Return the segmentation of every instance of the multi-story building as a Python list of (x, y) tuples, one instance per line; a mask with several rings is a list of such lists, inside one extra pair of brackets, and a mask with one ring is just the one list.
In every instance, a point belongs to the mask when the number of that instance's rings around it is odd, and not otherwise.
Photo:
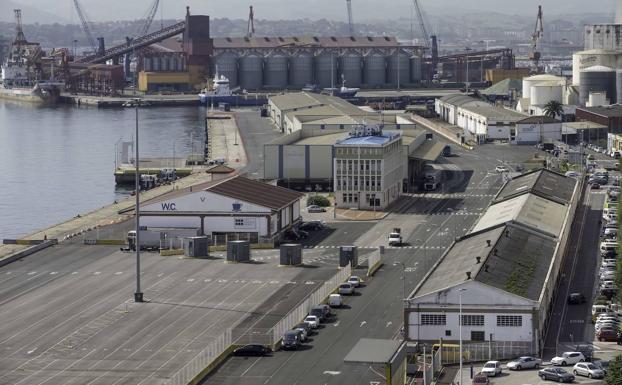
[(383, 133), (381, 126), (372, 126), (362, 125), (353, 129), (349, 137), (336, 142), (334, 163), (335, 196), (337, 207), (344, 208), (373, 209), (384, 209), (398, 198), (403, 190), (404, 172), (404, 162), (402, 140), (402, 136), (400, 132)]

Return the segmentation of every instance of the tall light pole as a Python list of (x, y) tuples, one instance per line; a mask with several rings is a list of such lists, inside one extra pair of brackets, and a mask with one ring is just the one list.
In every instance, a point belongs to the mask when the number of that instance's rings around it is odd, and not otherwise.
[(468, 95), (470, 85), (469, 78), (469, 51), (471, 51), (472, 50), (468, 47), (465, 48), (466, 54), (466, 77), (465, 86), (466, 92)]
[(136, 235), (135, 239), (136, 259), (136, 290), (134, 294), (134, 298), (135, 302), (143, 302), (143, 293), (141, 292), (140, 271), (140, 175), (139, 166), (139, 141), (138, 118), (138, 111), (140, 103), (140, 99), (134, 99), (135, 115), (135, 189), (136, 193), (135, 212), (136, 217), (135, 219)]
[(459, 363), (459, 369), (460, 377), (459, 375), (460, 380), (459, 385), (463, 385), (463, 356), (462, 333), (462, 293), (467, 290), (462, 287), (459, 291), (459, 347), (459, 356), (460, 354)]

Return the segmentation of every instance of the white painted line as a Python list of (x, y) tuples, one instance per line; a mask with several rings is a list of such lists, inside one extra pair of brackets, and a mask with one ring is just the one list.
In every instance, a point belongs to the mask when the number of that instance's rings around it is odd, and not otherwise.
[(36, 346), (34, 349), (27, 351), (28, 356), (29, 355), (35, 352), (38, 348)]
[(119, 271), (114, 273), (116, 274), (114, 275), (120, 275), (124, 273), (120, 271)]
[(360, 324), (360, 327), (363, 327), (367, 322), (366, 321), (362, 321)]
[(325, 374), (335, 376), (340, 374), (342, 372), (338, 371), (324, 371), (323, 374)]

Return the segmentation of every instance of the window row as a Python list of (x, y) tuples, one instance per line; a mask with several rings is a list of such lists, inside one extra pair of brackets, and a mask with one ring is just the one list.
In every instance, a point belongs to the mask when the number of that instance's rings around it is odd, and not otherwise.
[[(518, 315), (496, 315), (496, 325), (499, 327), (522, 327), (522, 316)], [(446, 314), (421, 314), (421, 325), (447, 325)], [(484, 322), (485, 320), (484, 315), (462, 315), (462, 320), (461, 324), (464, 326), (484, 326)]]
[(337, 159), (336, 164), (337, 173), (349, 173), (358, 171), (379, 172), (381, 171), (381, 160), (360, 160), (360, 164), (358, 160), (351, 160)]

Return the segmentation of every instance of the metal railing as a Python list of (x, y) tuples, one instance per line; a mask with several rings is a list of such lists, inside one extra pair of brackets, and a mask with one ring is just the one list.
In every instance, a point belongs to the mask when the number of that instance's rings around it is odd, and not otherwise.
[[(463, 362), (478, 362), (492, 360), (500, 360), (516, 358), (520, 356), (537, 354), (535, 346), (532, 342), (508, 341), (490, 341), (479, 343), (469, 343), (463, 344)], [(443, 345), (441, 355), (443, 365), (450, 364), (454, 364), (459, 363), (460, 359), (459, 346), (453, 345)]]
[(272, 342), (275, 346), (279, 342), (285, 332), (289, 330), (303, 319), (308, 314), (312, 307), (322, 302), (332, 293), (338, 288), (341, 283), (348, 279), (351, 274), (351, 267), (349, 264), (348, 266), (341, 268), (337, 274), (333, 276), (330, 280), (325, 282), (322, 286), (308, 297), (293, 310), (291, 311), (273, 327), (273, 338)]
[(217, 338), (211, 343), (200, 353), (192, 359), (169, 379), (164, 383), (167, 385), (187, 385), (206, 369), (232, 345), (232, 333), (231, 329), (227, 329), (224, 333)]

